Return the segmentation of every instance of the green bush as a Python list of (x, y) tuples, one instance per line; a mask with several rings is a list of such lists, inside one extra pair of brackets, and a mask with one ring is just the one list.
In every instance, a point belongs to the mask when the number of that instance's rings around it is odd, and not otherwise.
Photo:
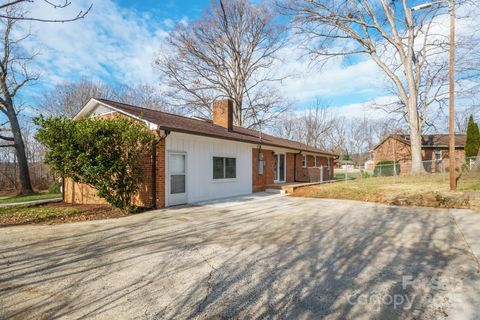
[(374, 175), (377, 176), (394, 176), (396, 171), (397, 176), (400, 172), (400, 164), (390, 160), (385, 160), (387, 161), (381, 161), (377, 163), (374, 169)]
[(61, 183), (57, 181), (55, 181), (48, 189), (48, 193), (52, 194), (56, 194), (61, 193)]
[(361, 174), (361, 177), (364, 178), (368, 178), (372, 177), (372, 173), (368, 171), (363, 170)]
[(60, 177), (71, 179), (75, 182), (87, 184), (98, 190), (98, 195), (104, 199), (113, 206), (129, 212), (136, 211), (136, 207), (132, 205), (132, 197), (138, 191), (140, 180), (142, 176), (142, 162), (146, 153), (150, 151), (155, 135), (142, 123), (125, 118), (110, 120), (95, 118), (87, 118), (76, 121), (64, 118), (53, 117), (47, 118), (41, 116), (34, 119), (34, 123), (39, 126), (35, 138), (49, 149), (45, 161), (57, 172)]

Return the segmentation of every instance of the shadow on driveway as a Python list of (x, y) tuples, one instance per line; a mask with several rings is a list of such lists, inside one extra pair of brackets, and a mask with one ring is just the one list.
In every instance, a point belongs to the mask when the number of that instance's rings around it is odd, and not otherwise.
[[(472, 292), (472, 296), (462, 298), (462, 303), (478, 304), (476, 287), (465, 289), (477, 280), (476, 263), (447, 210), (424, 208), (394, 207), (367, 203), (272, 196), (240, 201), (234, 205), (228, 202), (219, 202), (198, 206), (161, 210), (121, 219), (51, 226), (26, 226), (6, 229), (0, 236), (0, 318), (93, 318), (98, 317), (193, 318), (332, 318), (364, 319), (444, 318), (448, 316), (458, 291)], [(467, 305), (463, 310), (468, 318)]]

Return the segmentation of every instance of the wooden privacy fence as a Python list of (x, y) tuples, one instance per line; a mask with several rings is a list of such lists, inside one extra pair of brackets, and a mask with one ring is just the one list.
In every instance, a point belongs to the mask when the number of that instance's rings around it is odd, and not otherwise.
[[(49, 167), (49, 166), (43, 163), (34, 163), (29, 165), (29, 171), (32, 184), (34, 189), (39, 190), (46, 190), (52, 185), (56, 178), (55, 174)], [(14, 163), (0, 163), (0, 193), (9, 193), (19, 191), (20, 187), (18, 164)]]

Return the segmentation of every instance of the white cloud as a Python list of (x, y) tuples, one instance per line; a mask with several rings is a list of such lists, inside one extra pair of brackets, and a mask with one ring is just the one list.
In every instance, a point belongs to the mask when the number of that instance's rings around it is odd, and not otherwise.
[(388, 114), (382, 110), (373, 107), (375, 106), (386, 105), (395, 101), (396, 97), (392, 96), (381, 96), (366, 102), (362, 103), (356, 103), (339, 106), (334, 106), (330, 108), (331, 112), (335, 115), (340, 117), (353, 118), (361, 118), (378, 119), (382, 119), (387, 118)]
[(276, 72), (283, 75), (289, 75), (288, 79), (282, 80), (281, 89), (285, 95), (296, 102), (307, 102), (315, 98), (319, 97), (328, 101), (329, 98), (350, 96), (354, 95), (375, 96), (380, 95), (385, 89), (385, 85), (384, 76), (378, 67), (371, 59), (361, 60), (346, 64), (344, 59), (339, 58), (329, 60), (323, 67), (311, 63), (305, 53), (295, 44), (287, 48), (281, 50), (279, 55), (282, 61), (277, 67)]
[[(158, 75), (153, 67), (153, 62), (160, 49), (161, 44), (167, 33), (153, 17), (130, 10), (123, 9), (110, 0), (94, 1), (93, 8), (84, 19), (78, 21), (66, 23), (32, 23), (32, 30), (33, 36), (28, 45), (39, 50), (41, 54), (35, 60), (36, 65), (41, 71), (42, 75), (41, 82), (54, 84), (66, 80), (73, 80), (82, 77), (122, 83), (152, 83), (157, 81)], [(88, 8), (92, 0), (81, 0), (72, 3), (70, 7), (63, 11), (55, 10), (39, 1), (36, 8), (32, 10), (37, 16), (46, 17), (53, 17), (58, 16), (58, 12), (62, 12), (62, 16), (73, 16), (80, 10)]]

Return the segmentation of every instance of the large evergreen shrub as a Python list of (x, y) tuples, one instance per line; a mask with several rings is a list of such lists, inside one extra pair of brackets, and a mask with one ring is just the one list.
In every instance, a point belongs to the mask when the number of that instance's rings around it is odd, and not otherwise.
[(468, 123), (467, 129), (467, 133), (466, 142), (464, 149), (465, 153), (465, 157), (476, 157), (478, 153), (480, 146), (480, 134), (478, 124), (474, 122), (473, 116), (470, 116)]
[(34, 119), (34, 123), (40, 127), (34, 137), (49, 149), (45, 161), (62, 177), (71, 179), (75, 182), (87, 184), (98, 190), (98, 195), (103, 198), (113, 206), (128, 211), (133, 211), (137, 209), (132, 204), (132, 197), (138, 191), (140, 180), (142, 176), (142, 162), (145, 155), (150, 150), (155, 135), (141, 123), (125, 118), (113, 120), (87, 118), (76, 121), (63, 118), (52, 117), (46, 118), (41, 116)]

